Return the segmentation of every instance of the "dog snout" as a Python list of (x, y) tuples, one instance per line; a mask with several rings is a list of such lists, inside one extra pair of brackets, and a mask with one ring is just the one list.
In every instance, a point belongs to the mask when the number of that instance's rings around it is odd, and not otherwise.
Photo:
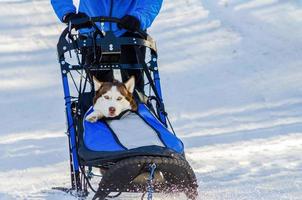
[(111, 113), (115, 113), (116, 109), (113, 107), (109, 107), (109, 112)]

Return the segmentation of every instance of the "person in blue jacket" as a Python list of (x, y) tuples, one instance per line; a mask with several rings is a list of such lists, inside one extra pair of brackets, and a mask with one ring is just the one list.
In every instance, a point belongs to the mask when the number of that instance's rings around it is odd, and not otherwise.
[[(140, 28), (143, 30), (145, 30), (150, 27), (155, 18), (158, 14), (160, 10), (163, 0), (80, 0), (78, 13), (76, 12), (76, 8), (73, 4), (73, 0), (51, 0), (51, 3), (55, 12), (60, 20), (63, 22), (67, 22), (73, 18), (78, 18), (85, 17), (86, 14), (90, 17), (103, 16), (107, 16), (120, 18), (127, 27), (124, 27), (129, 29)], [(121, 35), (127, 31), (121, 30), (113, 23), (111, 28), (109, 23), (106, 23), (103, 31), (113, 30), (117, 35)]]
[[(127, 36), (131, 36), (136, 35), (132, 32), (138, 29), (147, 30), (152, 24), (154, 20), (158, 14), (162, 5), (162, 0), (80, 0), (78, 12), (75, 7), (72, 0), (51, 0), (51, 3), (54, 10), (61, 22), (67, 23), (71, 20), (84, 18), (91, 17), (103, 16), (120, 18), (122, 23), (118, 25), (114, 23), (104, 23), (101, 27), (103, 31), (113, 31), (115, 35), (120, 37)], [(141, 73), (133, 72), (138, 70), (132, 70), (132, 72), (128, 70), (128, 76), (135, 75), (136, 79), (137, 89), (143, 91), (144, 81)], [(136, 58), (134, 49), (128, 48), (126, 50), (127, 54), (122, 56), (127, 59), (131, 62), (135, 62)], [(106, 75), (104, 72), (97, 78), (102, 81), (111, 81), (108, 77), (112, 77), (112, 72)], [(91, 32), (94, 30), (90, 28), (81, 29), (82, 34)], [(88, 56), (87, 60), (89, 60), (89, 54)], [(82, 26), (77, 28), (83, 28)]]

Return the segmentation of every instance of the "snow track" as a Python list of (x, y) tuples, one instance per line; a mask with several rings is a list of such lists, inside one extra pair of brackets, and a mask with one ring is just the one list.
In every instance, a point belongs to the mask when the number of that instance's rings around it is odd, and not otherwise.
[[(162, 12), (150, 31), (158, 43), (163, 91), (167, 107), (178, 135), (183, 139), (187, 150), (187, 157), (195, 170), (199, 181), (201, 199), (213, 200), (282, 199), (300, 200), (302, 195), (302, 162), (301, 158), (302, 146), (302, 56), (302, 3), (297, 0), (288, 1), (274, 0), (166, 0)], [(75, 199), (60, 192), (52, 191), (51, 186), (69, 186), (67, 143), (64, 133), (65, 125), (63, 95), (55, 48), (59, 34), (63, 27), (57, 21), (47, 0), (20, 0), (12, 1), (0, 0), (0, 112), (3, 113), (0, 124), (0, 199)], [(134, 195), (126, 195), (118, 199), (139, 199)], [(174, 199), (170, 196), (165, 198), (158, 194), (156, 199)]]

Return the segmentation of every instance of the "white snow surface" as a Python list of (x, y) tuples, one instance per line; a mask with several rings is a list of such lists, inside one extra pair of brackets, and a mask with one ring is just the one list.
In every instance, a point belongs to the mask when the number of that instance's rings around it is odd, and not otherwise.
[[(184, 141), (187, 157), (198, 177), (200, 199), (215, 200), (279, 200), (302, 200), (302, 194), (302, 67), (302, 1), (295, 0), (165, 0), (161, 13), (150, 30), (151, 35), (156, 38), (159, 50), (162, 86), (167, 109), (178, 134)], [(2, 115), (0, 125), (0, 200), (17, 199), (75, 199), (68, 195), (50, 189), (54, 186), (70, 186), (67, 144), (67, 139), (64, 134), (65, 122), (63, 92), (59, 68), (56, 55), (56, 45), (58, 37), (64, 26), (58, 22), (48, 0), (0, 0), (0, 111)], [(117, 199), (140, 199), (136, 194), (130, 194)], [(155, 199), (163, 199), (163, 195), (157, 195)], [(164, 199), (174, 199), (170, 196)]]

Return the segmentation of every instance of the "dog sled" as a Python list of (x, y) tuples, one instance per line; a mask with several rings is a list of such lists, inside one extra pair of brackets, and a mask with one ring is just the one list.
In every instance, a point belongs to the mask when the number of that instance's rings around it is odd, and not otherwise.
[[(148, 34), (140, 30), (134, 31), (137, 36), (125, 37), (117, 37), (110, 31), (105, 33), (97, 27), (97, 23), (120, 23), (119, 19), (106, 17), (95, 17), (82, 21), (74, 21), (61, 33), (57, 48), (62, 77), (67, 120), (67, 133), (69, 144), (71, 188), (69, 189), (59, 187), (55, 188), (69, 193), (81, 198), (87, 197), (89, 193), (94, 193), (93, 199), (105, 199), (118, 197), (121, 193), (143, 193), (142, 199), (152, 200), (153, 193), (184, 193), (188, 199), (195, 200), (197, 196), (197, 182), (194, 172), (185, 158), (183, 145), (174, 132), (166, 114), (161, 91), (160, 80), (157, 62), (157, 51), (155, 43)], [(136, 121), (131, 126), (131, 118), (119, 119), (103, 119), (95, 123), (86, 122), (85, 116), (91, 112), (95, 90), (91, 74), (100, 71), (139, 70), (144, 74), (146, 82), (144, 86), (144, 92), (137, 92), (136, 98), (138, 109), (131, 116), (144, 122), (144, 126), (150, 128), (149, 133), (145, 135), (144, 129), (138, 130)], [(119, 59), (123, 53), (124, 46), (133, 46), (138, 56), (138, 63), (122, 63)], [(82, 37), (74, 28), (72, 24), (87, 23), (88, 20), (96, 30), (94, 34), (88, 37)], [(98, 58), (99, 62), (85, 63), (85, 49), (92, 49), (94, 59)], [(125, 127), (120, 123), (126, 121), (129, 126), (123, 136), (119, 136), (117, 127)], [(139, 48), (145, 48), (149, 58), (140, 59), (142, 52)], [(115, 58), (110, 60), (102, 61), (102, 57), (111, 57)], [(138, 137), (145, 138), (149, 143), (144, 142)], [(147, 139), (153, 134), (153, 139)]]

